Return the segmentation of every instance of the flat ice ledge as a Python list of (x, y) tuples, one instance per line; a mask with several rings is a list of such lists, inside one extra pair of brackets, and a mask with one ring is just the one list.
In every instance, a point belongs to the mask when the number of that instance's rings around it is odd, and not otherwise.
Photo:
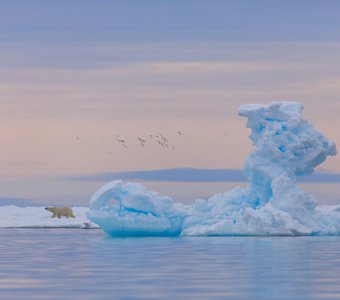
[(88, 220), (86, 215), (88, 211), (88, 207), (72, 207), (74, 214), (76, 218), (51, 218), (52, 214), (44, 209), (44, 207), (19, 207), (12, 205), (7, 206), (0, 206), (0, 228), (83, 228), (87, 229), (98, 228), (100, 227), (98, 225), (93, 223)]

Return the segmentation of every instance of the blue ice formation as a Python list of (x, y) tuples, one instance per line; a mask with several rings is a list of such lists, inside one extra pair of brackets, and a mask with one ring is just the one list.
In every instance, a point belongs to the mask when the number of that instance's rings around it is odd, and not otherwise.
[[(181, 234), (183, 220), (186, 214), (180, 209), (176, 209), (172, 199), (166, 196), (160, 196), (155, 192), (150, 191), (140, 184), (132, 183), (123, 184), (120, 180), (108, 183), (102, 187), (93, 195), (89, 206), (90, 210), (88, 217), (93, 222), (98, 224), (104, 231), (110, 235), (117, 236), (176, 236)], [(107, 205), (111, 200), (115, 202), (111, 205)]]
[(313, 172), (315, 167), (324, 161), (328, 155), (336, 155), (336, 145), (327, 139), (306, 120), (301, 117), (302, 104), (293, 102), (274, 102), (266, 106), (257, 104), (240, 106), (239, 115), (248, 118), (247, 126), (251, 129), (250, 139), (255, 147), (246, 160), (244, 170), (249, 182), (248, 188), (243, 189), (237, 187), (230, 191), (220, 194), (216, 194), (207, 200), (197, 200), (192, 206), (173, 202), (171, 198), (160, 196), (139, 184), (131, 183), (124, 184), (120, 181), (111, 182), (103, 186), (92, 196), (88, 218), (99, 225), (105, 232), (112, 236), (173, 236), (264, 235), (340, 235), (340, 205), (317, 207), (315, 197), (296, 186), (296, 178)]

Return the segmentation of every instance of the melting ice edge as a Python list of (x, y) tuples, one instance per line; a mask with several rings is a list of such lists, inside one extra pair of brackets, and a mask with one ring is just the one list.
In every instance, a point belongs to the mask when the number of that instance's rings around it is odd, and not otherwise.
[(192, 206), (174, 202), (168, 196), (159, 196), (156, 192), (150, 191), (140, 184), (117, 181), (109, 182), (98, 190), (91, 198), (88, 218), (99, 225), (110, 236), (172, 236), (261, 235), (340, 235), (340, 206), (317, 206), (314, 196), (296, 186), (296, 177), (309, 174), (330, 155), (336, 155), (336, 145), (314, 128), (310, 122), (300, 117), (304, 105), (294, 102), (274, 102), (267, 105), (252, 104), (239, 107), (239, 115), (248, 118), (247, 126), (251, 129), (250, 138), (255, 147), (246, 160), (244, 170), (249, 182), (248, 187), (244, 189), (237, 187), (227, 192), (214, 195), (207, 200), (197, 200)]

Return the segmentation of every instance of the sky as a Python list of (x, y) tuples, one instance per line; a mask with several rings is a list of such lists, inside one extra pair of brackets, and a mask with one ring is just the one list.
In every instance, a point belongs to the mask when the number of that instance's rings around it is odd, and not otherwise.
[[(0, 201), (20, 203), (69, 204), (87, 204), (92, 193), (105, 182), (125, 173), (124, 179), (144, 181), (147, 187), (185, 201), (198, 197), (206, 197), (215, 192), (220, 192), (235, 185), (232, 175), (242, 169), (245, 158), (252, 149), (245, 120), (237, 115), (239, 105), (250, 103), (267, 103), (280, 100), (298, 101), (304, 104), (304, 116), (312, 121), (319, 130), (340, 145), (340, 67), (340, 2), (335, 0), (240, 1), (166, 0), (151, 1), (31, 0), (3, 0), (0, 4)], [(335, 180), (323, 177), (321, 183), (331, 182), (324, 188), (308, 185), (313, 191), (334, 201), (340, 192)], [(175, 169), (179, 179), (167, 182), (145, 177), (149, 171)], [(340, 157), (330, 157), (319, 169), (335, 175), (340, 172)], [(169, 141), (169, 150), (159, 146), (149, 137), (161, 132)], [(199, 181), (181, 175), (188, 169), (195, 168)], [(227, 170), (226, 179), (211, 180), (221, 170)], [(117, 136), (127, 142), (128, 150), (117, 142)], [(143, 149), (138, 141), (138, 136), (148, 141)], [(138, 171), (142, 178), (132, 177)]]

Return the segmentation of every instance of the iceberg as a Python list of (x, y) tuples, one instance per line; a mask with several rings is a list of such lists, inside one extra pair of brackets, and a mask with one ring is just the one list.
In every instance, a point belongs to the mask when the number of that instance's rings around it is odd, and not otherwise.
[(297, 177), (309, 174), (330, 155), (336, 155), (336, 146), (314, 127), (309, 121), (302, 118), (303, 105), (295, 102), (274, 102), (267, 105), (254, 104), (240, 106), (239, 115), (248, 118), (247, 127), (251, 129), (250, 138), (255, 148), (245, 161), (244, 172), (250, 182), (245, 189), (237, 187), (230, 191), (214, 195), (207, 200), (198, 199), (192, 206), (174, 202), (169, 198), (148, 190), (140, 184), (116, 181), (106, 184), (93, 195), (90, 201), (88, 219), (99, 225), (108, 235), (115, 236), (224, 236), (249, 235), (255, 236), (274, 235), (294, 236), (305, 235), (340, 235), (340, 206), (317, 206), (314, 196), (296, 186)]
[[(89, 207), (90, 210), (88, 216), (89, 220), (97, 224), (107, 233), (114, 236), (176, 236), (182, 233), (182, 224), (185, 214), (183, 210), (179, 208), (177, 209), (171, 198), (164, 196), (159, 196), (156, 192), (148, 191), (142, 184), (130, 183), (124, 184), (120, 181), (113, 181), (100, 188), (92, 197)], [(115, 202), (111, 205), (108, 205), (112, 199)]]

